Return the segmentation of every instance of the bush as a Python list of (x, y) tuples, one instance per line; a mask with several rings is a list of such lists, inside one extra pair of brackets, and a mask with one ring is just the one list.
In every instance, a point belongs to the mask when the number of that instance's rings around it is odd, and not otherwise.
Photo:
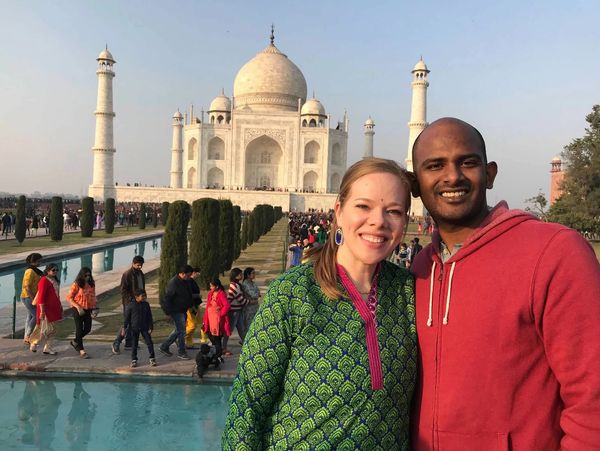
[(219, 253), (220, 205), (218, 200), (207, 198), (203, 198), (197, 200), (192, 203), (192, 211), (190, 245), (190, 265), (200, 268), (200, 274), (197, 280), (200, 288), (208, 288), (208, 284), (211, 278), (219, 274), (220, 265), (219, 260)]
[(162, 239), (159, 275), (159, 298), (162, 303), (166, 286), (169, 280), (176, 274), (179, 267), (187, 263), (187, 230), (190, 213), (190, 208), (188, 203), (184, 201), (176, 201), (169, 206), (169, 220), (165, 228), (165, 232)]
[(91, 237), (93, 233), (95, 212), (94, 211), (94, 199), (91, 197), (84, 197), (81, 202), (82, 206), (82, 211), (80, 219), (81, 233), (81, 237)]
[(25, 214), (26, 206), (26, 196), (22, 195), (18, 197), (17, 206), (15, 228), (14, 233), (17, 240), (20, 244), (24, 241), (26, 232), (26, 212)]
[(233, 246), (234, 239), (233, 218), (233, 206), (231, 201), (227, 199), (219, 200), (220, 206), (219, 233), (219, 256), (221, 265), (220, 270), (223, 273), (231, 268), (233, 261), (233, 255), (234, 251)]
[(233, 258), (232, 262), (238, 259), (241, 253), (241, 208), (237, 205), (233, 207)]
[(254, 243), (255, 239), (255, 212), (253, 211), (248, 214), (247, 245), (250, 246)]
[(108, 234), (112, 234), (114, 230), (115, 222), (116, 218), (115, 209), (115, 199), (111, 198), (107, 198), (105, 202), (105, 215), (104, 213), (105, 232)]
[(161, 225), (166, 226), (169, 214), (169, 202), (164, 202), (162, 203), (161, 208)]
[(152, 224), (155, 229), (158, 225), (158, 214), (156, 208), (153, 208), (152, 213)]
[(241, 234), (240, 241), (241, 239), (241, 244), (240, 246), (241, 250), (245, 250), (248, 246), (248, 215), (245, 215), (242, 222), (241, 230)]
[(146, 204), (141, 202), (140, 206), (139, 217), (139, 229), (143, 229), (142, 230), (146, 228)]
[(64, 221), (63, 214), (63, 202), (62, 198), (58, 196), (52, 197), (50, 212), (49, 223), (49, 233), (52, 241), (61, 241), (63, 236)]

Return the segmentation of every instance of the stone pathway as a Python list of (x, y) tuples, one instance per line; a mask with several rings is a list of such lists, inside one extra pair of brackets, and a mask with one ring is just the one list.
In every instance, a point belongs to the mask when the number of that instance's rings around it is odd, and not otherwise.
[[(115, 336), (99, 335), (92, 332), (85, 340), (90, 359), (81, 359), (70, 346), (68, 341), (57, 341), (55, 348), (59, 354), (55, 356), (44, 355), (40, 350), (35, 354), (30, 352), (23, 344), (21, 339), (0, 339), (0, 375), (11, 376), (17, 375), (37, 377), (68, 374), (89, 377), (115, 377), (188, 378), (194, 381), (195, 367), (194, 357), (197, 351), (190, 351), (191, 361), (180, 361), (176, 356), (166, 357), (159, 353), (156, 345), (158, 367), (149, 367), (147, 360), (147, 350), (142, 339), (138, 353), (140, 367), (129, 368), (130, 358), (129, 351), (122, 350), (121, 354), (113, 355), (109, 346)], [(273, 226), (271, 231), (243, 252), (233, 265), (243, 269), (250, 266), (255, 268), (257, 274), (256, 281), (263, 295), (269, 283), (281, 273), (287, 252), (287, 221), (283, 219)], [(204, 376), (203, 382), (230, 383), (235, 375), (240, 351), (239, 336), (235, 332), (230, 339), (229, 346), (234, 355), (227, 358), (220, 371), (212, 370)], [(125, 268), (120, 268), (110, 273), (101, 281), (97, 279), (97, 286), (102, 286), (106, 292), (114, 290), (120, 282), (120, 275)], [(101, 313), (95, 323), (96, 328), (100, 325), (103, 317), (122, 314), (119, 307), (113, 311)], [(146, 273), (157, 270), (159, 262), (150, 260), (145, 262), (144, 269)], [(157, 285), (152, 283), (147, 286), (151, 299), (157, 299)]]

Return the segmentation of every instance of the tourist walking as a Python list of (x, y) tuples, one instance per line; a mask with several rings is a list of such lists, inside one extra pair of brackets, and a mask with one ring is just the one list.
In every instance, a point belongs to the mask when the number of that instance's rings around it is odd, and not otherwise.
[(416, 377), (417, 355), (414, 304), (414, 280), (408, 271), (386, 260), (403, 236), (410, 206), (410, 182), (406, 171), (393, 161), (376, 158), (362, 159), (350, 167), (343, 178), (335, 207), (331, 234), (325, 245), (311, 250), (311, 262), (290, 269), (271, 284), (246, 337), (233, 386), (222, 442), (223, 450), (254, 449), (294, 449), (409, 450), (409, 414)]
[[(228, 288), (227, 297), (229, 304), (229, 321), (231, 329), (231, 334), (236, 328), (240, 337), (240, 344), (242, 344), (244, 340), (246, 331), (245, 329), (243, 316), (245, 307), (248, 301), (245, 297), (241, 284), (243, 273), (241, 269), (236, 267), (231, 270), (230, 275), (230, 283)], [(226, 357), (232, 355), (231, 351), (227, 348), (229, 336), (225, 336), (223, 340), (223, 352)]]
[[(135, 299), (135, 292), (141, 290), (145, 290), (145, 277), (142, 269), (144, 262), (144, 258), (138, 255), (133, 258), (131, 267), (123, 273), (121, 280), (121, 297), (123, 309), (123, 317), (125, 318), (127, 309)], [(126, 328), (123, 335), (121, 328), (119, 330), (112, 345), (112, 350), (113, 354), (119, 354), (121, 342), (125, 339), (125, 349), (131, 348), (131, 332)]]
[(209, 338), (216, 351), (215, 357), (219, 358), (223, 355), (222, 338), (227, 337), (231, 334), (229, 318), (229, 304), (221, 282), (217, 275), (209, 283), (210, 290), (207, 297), (207, 305), (204, 314), (202, 328)]
[(199, 276), (200, 272), (199, 268), (193, 268), (192, 274), (188, 282), (190, 284), (190, 288), (192, 292), (192, 298), (193, 304), (186, 313), (186, 320), (185, 335), (186, 349), (195, 349), (193, 341), (193, 336), (198, 324), (198, 315), (199, 307), (202, 302), (200, 289), (195, 279)]
[(248, 330), (249, 326), (258, 310), (259, 305), (260, 291), (255, 282), (256, 273), (254, 267), (249, 267), (244, 270), (242, 285), (244, 295), (248, 302), (246, 306), (243, 310), (243, 315), (244, 331)]
[(38, 291), (38, 284), (44, 273), (38, 268), (42, 261), (42, 255), (38, 253), (31, 253), (26, 257), (27, 269), (26, 269), (23, 277), (21, 294), (20, 295), (21, 301), (26, 310), (26, 316), (24, 330), (24, 342), (28, 347), (30, 344), (30, 336), (34, 329), (36, 324), (36, 307), (33, 305), (33, 301)]
[(153, 341), (151, 336), (153, 329), (153, 320), (151, 308), (147, 300), (147, 296), (145, 290), (139, 290), (135, 291), (135, 302), (132, 303), (126, 314), (123, 330), (130, 329), (132, 337), (131, 366), (133, 368), (138, 366), (138, 356), (137, 356), (140, 334), (141, 334), (147, 346), (149, 354), (149, 360), (150, 366), (156, 366), (156, 362)]
[(44, 344), (43, 350), (43, 354), (56, 355), (57, 353), (52, 347), (55, 331), (55, 327), (54, 323), (62, 318), (62, 307), (60, 299), (60, 290), (59, 281), (57, 277), (58, 271), (58, 266), (53, 263), (49, 263), (46, 267), (38, 285), (38, 292), (36, 298), (36, 326), (30, 337), (30, 351), (36, 352), (39, 344)]
[(178, 359), (187, 360), (190, 358), (186, 352), (185, 339), (186, 316), (188, 309), (192, 307), (193, 303), (192, 292), (189, 282), (193, 269), (191, 266), (186, 264), (179, 269), (177, 275), (170, 279), (166, 287), (164, 296), (161, 298), (160, 303), (165, 315), (174, 322), (175, 328), (163, 343), (159, 347), (160, 352), (167, 356), (173, 356), (168, 347), (177, 340), (178, 350)]
[(95, 289), (95, 282), (92, 276), (91, 269), (87, 267), (82, 267), (79, 272), (66, 297), (66, 299), (71, 306), (73, 319), (75, 324), (75, 339), (71, 340), (70, 344), (79, 354), (81, 358), (87, 359), (89, 356), (84, 349), (83, 338), (91, 331), (92, 321), (92, 313), (95, 317), (95, 310), (97, 305), (97, 301)]

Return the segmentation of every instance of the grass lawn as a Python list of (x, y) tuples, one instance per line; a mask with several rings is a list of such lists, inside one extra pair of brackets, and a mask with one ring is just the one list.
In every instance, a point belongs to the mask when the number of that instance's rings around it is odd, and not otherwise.
[(124, 227), (115, 228), (113, 234), (107, 234), (104, 230), (94, 231), (92, 237), (86, 238), (82, 237), (80, 231), (67, 233), (64, 234), (62, 241), (52, 241), (48, 235), (33, 237), (26, 237), (21, 245), (15, 240), (0, 240), (0, 255), (4, 255), (29, 251), (43, 253), (43, 249), (55, 248), (75, 244), (93, 244), (96, 240), (100, 239), (133, 235), (144, 232), (154, 231), (163, 231), (163, 226), (155, 228), (151, 226), (143, 230), (136, 227), (131, 227), (128, 229)]

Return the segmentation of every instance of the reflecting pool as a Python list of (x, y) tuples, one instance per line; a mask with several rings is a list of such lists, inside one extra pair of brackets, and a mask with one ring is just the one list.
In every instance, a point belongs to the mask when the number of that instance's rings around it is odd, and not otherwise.
[(231, 386), (195, 384), (101, 381), (58, 379), (0, 379), (0, 425), (0, 445), (3, 450), (128, 450), (219, 450)]

